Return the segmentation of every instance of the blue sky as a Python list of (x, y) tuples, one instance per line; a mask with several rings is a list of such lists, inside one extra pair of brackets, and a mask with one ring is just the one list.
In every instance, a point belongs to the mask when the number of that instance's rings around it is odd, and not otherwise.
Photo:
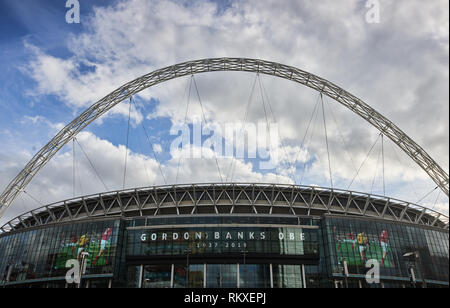
[[(0, 115), (0, 189), (4, 188), (34, 154), (63, 127), (89, 106), (126, 82), (159, 68), (193, 59), (229, 56), (260, 58), (299, 67), (332, 81), (361, 98), (394, 122), (429, 152), (448, 171), (448, 1), (381, 1), (381, 24), (368, 24), (364, 19), (366, 11), (363, 0), (333, 1), (243, 1), (80, 0), (81, 24), (67, 24), (65, 1), (37, 0), (2, 0), (0, 4)], [(175, 182), (177, 164), (181, 165), (180, 182), (209, 182), (218, 180), (214, 159), (179, 160), (176, 153), (164, 148), (155, 161), (141, 125), (145, 125), (153, 144), (165, 145), (175, 138), (168, 133), (173, 123), (183, 123), (189, 77), (148, 89), (134, 98), (138, 108), (132, 115), (128, 187), (162, 184), (158, 163), (171, 183)], [(292, 159), (300, 149), (305, 156), (297, 164), (296, 177), (306, 177), (303, 184), (329, 186), (327, 159), (320, 116), (313, 119), (314, 139), (301, 149), (299, 147), (318, 94), (285, 81), (263, 76), (262, 81), (273, 104), (280, 129), (279, 153), (288, 153)], [(128, 105), (122, 104), (88, 127), (78, 138), (111, 190), (121, 188), (128, 112)], [(378, 131), (340, 106), (331, 104), (338, 122), (328, 123), (335, 186), (345, 189), (377, 137)], [(254, 75), (243, 73), (215, 73), (196, 76), (208, 120), (214, 125), (242, 122)], [(388, 195), (414, 202), (434, 188), (434, 183), (392, 144), (388, 144), (386, 154)], [(36, 177), (26, 190), (44, 204), (72, 197), (72, 148), (69, 144)], [(279, 169), (265, 170), (258, 168), (259, 159), (236, 161), (236, 180), (294, 183), (286, 167), (288, 158)], [(77, 167), (76, 196), (105, 190), (80, 151), (76, 148)], [(352, 189), (382, 193), (378, 145)], [(251, 107), (250, 122), (265, 122), (262, 102), (256, 90)], [(423, 201), (425, 205), (448, 211), (448, 199), (435, 192)], [(8, 217), (37, 206), (33, 201), (21, 196)], [(191, 97), (189, 123), (201, 117), (198, 101)], [(222, 169), (229, 172), (230, 160), (220, 159)], [(332, 109), (326, 109), (328, 120)], [(306, 174), (301, 173), (305, 162)]]

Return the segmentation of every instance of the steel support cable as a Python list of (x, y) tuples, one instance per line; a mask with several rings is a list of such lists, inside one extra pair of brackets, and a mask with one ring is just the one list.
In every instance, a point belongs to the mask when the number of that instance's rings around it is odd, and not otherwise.
[(292, 163), (293, 162), (289, 161), (289, 157), (286, 149), (287, 148), (282, 145), (282, 140), (280, 130), (278, 124), (277, 117), (276, 117), (271, 104), (269, 96), (265, 88), (264, 84), (260, 79), (262, 77), (259, 77), (260, 87), (262, 88), (262, 91), (266, 97), (267, 103), (272, 116), (273, 122), (277, 125), (278, 135), (280, 139), (280, 146), (283, 150), (286, 157), (286, 159), (288, 166), (288, 171), (290, 171), (292, 176), (292, 180), (296, 183), (295, 174)]
[(385, 160), (384, 143), (384, 134), (381, 135), (381, 136), (382, 160), (382, 167), (383, 191), (383, 196), (386, 196), (386, 190), (385, 173)]
[(439, 199), (442, 192), (442, 190), (439, 190), (433, 206), (431, 209), (432, 210), (434, 210), (437, 205)]
[[(186, 126), (189, 107), (191, 94), (192, 84), (193, 79), (193, 75), (192, 74), (190, 79), (189, 86), (187, 101), (185, 114), (184, 119), (184, 126)], [(179, 171), (181, 161), (183, 153), (182, 153), (184, 145), (184, 135), (182, 131), (182, 146), (179, 159), (178, 159), (176, 176), (175, 180), (175, 184), (177, 184), (178, 183)]]
[(380, 161), (381, 153), (381, 149), (380, 152), (378, 156), (376, 165), (374, 177), (373, 176), (370, 192), (370, 194), (373, 194), (373, 191), (375, 183), (376, 178), (378, 174), (378, 169)]
[(357, 168), (349, 149), (350, 148), (345, 140), (345, 139), (338, 123), (333, 110), (332, 106), (329, 101), (328, 101), (325, 96), (325, 98), (324, 98), (327, 103), (326, 105), (327, 105), (331, 115), (333, 122), (334, 122), (341, 139), (342, 143), (343, 143), (346, 154), (350, 160), (352, 167), (353, 168), (355, 172), (357, 172)]
[[(76, 180), (78, 180), (80, 194), (83, 194), (83, 189), (81, 177), (80, 175), (81, 173), (79, 170), (79, 167), (77, 161), (76, 146), (76, 141), (74, 137), (73, 140), (73, 145), (74, 161), (75, 175), (74, 180), (75, 178), (75, 184), (76, 184)], [(75, 186), (75, 192), (76, 190), (76, 185)], [(78, 169), (78, 172), (75, 171), (77, 171)]]
[[(192, 75), (194, 83), (194, 84), (198, 98), (199, 103), (201, 108), (203, 118), (205, 126), (207, 126), (207, 121), (204, 110), (203, 105), (199, 92), (197, 85), (196, 80), (194, 75)], [(223, 183), (223, 179), (219, 164), (216, 151), (215, 147), (213, 151), (214, 155), (215, 161), (217, 168), (219, 174), (220, 182)]]
[(328, 166), (329, 170), (330, 182), (332, 190), (334, 187), (333, 179), (332, 174), (332, 169), (331, 164), (330, 153), (327, 128), (326, 122), (325, 111), (324, 105), (322, 92), (321, 94), (320, 92), (322, 111), (322, 115), (324, 128), (326, 145), (328, 161)]
[(72, 154), (73, 158), (72, 179), (73, 197), (75, 197), (75, 183), (76, 185), (75, 177), (76, 179), (75, 172), (75, 141), (73, 138), (72, 143)]
[[(142, 165), (145, 172), (146, 177), (149, 184), (150, 185), (155, 185), (154, 181), (153, 184), (150, 179), (146, 164), (146, 157), (147, 157), (144, 153), (144, 147), (142, 146), (142, 142), (138, 135), (138, 142), (137, 144), (139, 152), (140, 153), (144, 156), (142, 160)], [(134, 103), (135, 108), (136, 110), (136, 106)], [(139, 136), (141, 137), (143, 136)]]
[[(400, 167), (401, 165), (402, 167), (402, 173), (406, 174), (404, 166), (401, 161), (400, 157), (399, 157), (395, 146), (391, 144), (392, 149), (394, 153), (394, 155)], [(411, 190), (414, 194), (417, 199), (419, 199), (419, 195), (418, 195), (417, 191), (414, 186), (410, 181), (407, 181), (407, 183)]]
[[(142, 142), (140, 136), (137, 136), (137, 146), (140, 154), (144, 155), (144, 157), (142, 161), (143, 170), (144, 170), (147, 180), (149, 184), (151, 183), (147, 168), (147, 167), (145, 163), (146, 159), (145, 159), (146, 157), (143, 150)], [(133, 97), (130, 97), (130, 104), (133, 104), (134, 108), (136, 112), (138, 111), (137, 106), (133, 99)], [(143, 121), (140, 122), (143, 123)]]
[(103, 185), (105, 189), (105, 191), (109, 191), (108, 187), (107, 186), (96, 169), (93, 163), (90, 159), (85, 151), (79, 142), (77, 138), (74, 138), (74, 139), (80, 148), (82, 152), (88, 161), (90, 165), (97, 177)]
[[(243, 135), (248, 121), (248, 117), (252, 100), (253, 98), (255, 88), (259, 72), (258, 74), (257, 72), (252, 86), (251, 89), (250, 95), (246, 105), (246, 108), (244, 116), (244, 122), (242, 127), (241, 128), (241, 135)], [(235, 160), (232, 156), (232, 159), (229, 170), (230, 170), (230, 182), (232, 182), (234, 175), (235, 164)], [(226, 181), (227, 182), (228, 180), (228, 176), (227, 174)], [(233, 153), (234, 151), (234, 145), (233, 147)], [(237, 152), (237, 148), (236, 146), (236, 150)]]
[[(166, 178), (164, 174), (162, 169), (161, 164), (159, 161), (153, 148), (153, 145), (150, 140), (149, 135), (145, 127), (144, 122), (143, 120), (141, 123), (141, 125), (142, 127), (149, 145), (149, 146), (154, 158), (158, 164), (159, 170), (163, 179), (164, 183), (167, 184)], [(134, 101), (135, 100), (131, 100), (135, 108), (136, 109), (137, 109), (136, 104)]]
[[(305, 148), (307, 143), (312, 143), (313, 139), (314, 135), (315, 137), (316, 128), (318, 121), (320, 105), (320, 94), (318, 97), (317, 103), (317, 107), (315, 111), (311, 133), (309, 137), (309, 141), (305, 142)], [(307, 163), (303, 164), (302, 174), (299, 185), (302, 185), (306, 172), (306, 171)]]
[(37, 203), (43, 207), (46, 206), (36, 198), (29, 193), (27, 191), (23, 190), (24, 193)]
[[(192, 76), (189, 76), (189, 80), (186, 84), (186, 85), (181, 101), (183, 101), (188, 98), (188, 93), (190, 89), (192, 81)], [(170, 153), (169, 149), (169, 145), (171, 141), (170, 138), (167, 138), (164, 144), (161, 145), (163, 151), (168, 152)], [(186, 118), (187, 114), (185, 116), (185, 121), (186, 123)], [(184, 137), (183, 135), (182, 138)], [(183, 143), (183, 140), (182, 141)]]
[[(260, 75), (258, 73), (258, 80), (261, 98), (263, 106), (264, 113), (266, 122), (266, 144), (267, 142), (267, 137), (269, 138), (269, 142), (270, 144), (272, 140), (272, 137), (270, 133), (270, 126), (269, 119), (267, 113), (266, 102), (264, 98), (263, 88), (262, 88)], [(277, 168), (275, 166), (275, 174), (278, 179), (279, 175)], [(276, 121), (272, 110), (272, 117), (276, 124)], [(270, 151), (271, 147), (271, 146), (269, 143), (269, 155), (271, 155)]]
[(130, 97), (129, 107), (128, 118), (127, 133), (126, 140), (125, 159), (124, 167), (123, 182), (123, 189), (125, 189), (126, 177), (127, 167), (128, 151), (129, 141), (130, 125), (131, 113), (132, 101), (132, 97)]
[[(319, 99), (317, 99), (317, 100), (310, 118), (306, 129), (300, 145), (299, 150), (295, 156), (295, 159), (293, 163), (291, 169), (293, 166), (294, 170), (293, 173), (294, 177), (294, 181), (296, 185), (298, 182), (295, 174), (297, 169), (296, 166), (299, 156), (302, 151), (308, 133), (313, 119), (316, 112), (317, 106), (318, 108)], [(303, 164), (303, 167), (305, 167), (305, 164)]]
[[(308, 144), (312, 143), (313, 137), (315, 134), (318, 118), (319, 111), (320, 95), (318, 95), (317, 104), (317, 105), (314, 111), (311, 124), (312, 125), (309, 136), (304, 135), (309, 139), (305, 139), (304, 147), (309, 150), (307, 144)], [(304, 179), (306, 174), (307, 165), (306, 161), (303, 165), (300, 181), (299, 185), (302, 185)], [(312, 155), (310, 159), (313, 159)]]
[(440, 186), (436, 186), (436, 187), (432, 189), (429, 193), (426, 194), (420, 199), (416, 202), (414, 203), (419, 204), (429, 196), (435, 191), (440, 188), (438, 187)]
[(367, 155), (363, 161), (356, 174), (352, 179), (352, 180), (349, 185), (347, 189), (348, 190), (350, 190), (350, 186), (351, 187), (362, 168), (370, 156), (371, 153), (374, 148), (378, 142), (382, 134), (380, 133), (377, 138), (376, 140), (370, 149)]

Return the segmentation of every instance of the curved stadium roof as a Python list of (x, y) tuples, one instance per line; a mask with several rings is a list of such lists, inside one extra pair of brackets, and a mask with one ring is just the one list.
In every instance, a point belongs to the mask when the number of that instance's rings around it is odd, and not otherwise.
[(277, 184), (235, 183), (219, 184), (203, 184), (171, 185), (140, 188), (109, 192), (70, 199), (41, 207), (23, 214), (10, 221), (0, 228), (0, 234), (34, 227), (89, 219), (111, 217), (127, 217), (146, 216), (228, 214), (302, 215), (321, 216), (325, 214), (335, 214), (383, 219), (396, 222), (404, 222), (449, 230), (449, 220), (448, 216), (424, 207), (400, 200), (357, 192), (311, 186), (283, 185)]

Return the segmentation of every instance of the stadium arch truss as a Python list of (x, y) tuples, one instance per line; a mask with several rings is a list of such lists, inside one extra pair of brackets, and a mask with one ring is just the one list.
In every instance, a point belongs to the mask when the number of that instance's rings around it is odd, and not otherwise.
[(449, 230), (449, 217), (440, 213), (418, 205), (385, 197), (356, 192), (309, 186), (269, 184), (234, 183), (226, 184), (198, 184), (161, 186), (109, 192), (62, 201), (30, 211), (13, 219), (0, 228), (0, 234), (29, 228), (62, 223), (113, 217), (138, 217), (186, 215), (219, 215), (236, 214), (312, 216), (322, 216), (326, 214), (344, 215), (350, 217), (365, 217), (439, 228)]
[(425, 150), (421, 147), (392, 122), (361, 100), (338, 86), (322, 78), (297, 68), (278, 63), (255, 59), (239, 58), (213, 58), (186, 62), (160, 69), (140, 77), (120, 87), (91, 106), (64, 128), (37, 153), (17, 176), (11, 182), (0, 196), (0, 218), (43, 166), (66, 144), (93, 121), (100, 117), (116, 105), (145, 89), (172, 79), (190, 75), (208, 72), (227, 71), (253, 72), (282, 78), (296, 82), (315, 90), (335, 100), (376, 127), (380, 132), (389, 138), (422, 168), (445, 194), (449, 197), (449, 175), (430, 157)]

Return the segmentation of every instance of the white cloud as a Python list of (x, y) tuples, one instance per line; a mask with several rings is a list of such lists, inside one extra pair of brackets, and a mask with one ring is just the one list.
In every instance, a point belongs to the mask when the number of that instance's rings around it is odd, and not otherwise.
[[(302, 68), (332, 81), (358, 96), (392, 120), (422, 146), (447, 170), (449, 165), (448, 70), (448, 1), (381, 0), (381, 24), (367, 24), (364, 20), (365, 12), (364, 1), (274, 1), (239, 1), (220, 11), (214, 3), (205, 1), (128, 0), (106, 8), (96, 8), (92, 18), (83, 20), (86, 31), (69, 39), (67, 46), (73, 55), (65, 59), (53, 56), (34, 46), (26, 45), (35, 55), (25, 69), (37, 83), (36, 92), (40, 95), (55, 95), (74, 110), (82, 110), (128, 81), (159, 68), (187, 60), (212, 57), (233, 56), (267, 59)], [(335, 183), (345, 189), (379, 133), (353, 114), (331, 102), (338, 125), (329, 119), (331, 112), (327, 109), (329, 139)], [(282, 144), (291, 158), (300, 144), (318, 94), (288, 81), (262, 76), (262, 81), (267, 90), (279, 126), (282, 139), (278, 149), (280, 157), (286, 156)], [(243, 120), (254, 75), (245, 73), (213, 73), (196, 77), (208, 121), (215, 125)], [(148, 104), (152, 97), (160, 102), (150, 114), (140, 107), (131, 114), (136, 124), (145, 117), (150, 119), (169, 117), (172, 123), (184, 123), (189, 77), (171, 81), (139, 93), (139, 104)], [(402, 155), (387, 146), (386, 155), (386, 181), (389, 185), (388, 193), (400, 198), (416, 201), (435, 186), (423, 172)], [(79, 138), (84, 141), (111, 187), (121, 187), (121, 167), (125, 147), (116, 147), (87, 133)], [(307, 142), (302, 159), (315, 159), (307, 169), (306, 182), (329, 186), (327, 154), (319, 114), (309, 132), (315, 137)], [(129, 184), (138, 186), (158, 180), (157, 162), (138, 154), (131, 154), (130, 172), (139, 175), (129, 179)], [(182, 166), (182, 181), (217, 180), (214, 159), (191, 162)], [(276, 170), (285, 178), (255, 172), (249, 163), (236, 162), (236, 180), (275, 181), (288, 181), (289, 170)], [(378, 146), (376, 147), (352, 188), (369, 191), (376, 169), (378, 173), (377, 186), (379, 190)], [(265, 121), (260, 94), (256, 88), (250, 107), (249, 122)], [(201, 118), (201, 110), (192, 89), (188, 121)], [(120, 104), (110, 111), (115, 115), (128, 116), (128, 104)], [(171, 179), (175, 178), (175, 155), (164, 168)], [(58, 156), (51, 164), (68, 164), (70, 157)], [(103, 191), (101, 185), (92, 183), (92, 191)], [(37, 186), (52, 183), (50, 178), (45, 182), (33, 181)], [(48, 196), (64, 198), (63, 194), (52, 192)], [(94, 183), (95, 177), (85, 174)], [(148, 171), (139, 166), (147, 164)]]

